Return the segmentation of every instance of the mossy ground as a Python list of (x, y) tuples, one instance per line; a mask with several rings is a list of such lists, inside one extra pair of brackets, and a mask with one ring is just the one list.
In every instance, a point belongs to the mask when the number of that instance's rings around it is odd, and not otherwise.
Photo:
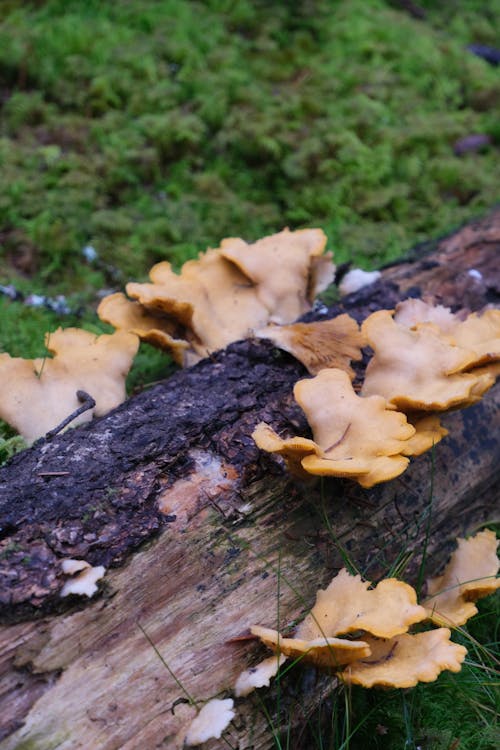
[[(497, 45), (500, 0), (420, 1), (427, 17), (420, 21), (403, 10), (404, 3), (377, 0), (316, 0), (268, 2), (261, 0), (147, 0), (110, 2), (70, 0), (4, 0), (0, 24), (0, 283), (12, 283), (24, 293), (65, 294), (76, 315), (62, 316), (0, 298), (0, 349), (18, 356), (41, 356), (44, 331), (77, 323), (95, 331), (107, 329), (94, 317), (98, 290), (120, 287), (128, 278), (143, 279), (152, 263), (165, 258), (177, 265), (228, 235), (252, 240), (286, 226), (321, 226), (326, 232), (338, 263), (349, 259), (369, 269), (396, 258), (419, 240), (442, 234), (488, 208), (499, 199), (500, 72), (464, 49), (471, 43)], [(493, 746), (471, 699), (471, 716), (455, 709), (459, 677), (411, 693), (431, 700), (409, 698), (413, 718), (430, 739), (421, 747), (452, 748), (455, 737), (460, 736), (460, 749)], [(165, 373), (165, 359), (143, 348), (130, 380), (131, 389)], [(409, 747), (407, 728), (401, 726), (392, 746), (376, 727), (393, 724), (381, 714), (376, 724), (366, 723), (357, 734), (374, 747)], [(453, 143), (470, 134), (486, 134), (491, 144), (481, 151), (456, 156)], [(89, 243), (99, 252), (99, 263), (86, 262), (81, 251)], [(398, 725), (400, 711), (390, 697), (381, 702)], [(1, 441), (0, 452), (13, 450), (13, 443)], [(422, 717), (414, 708), (426, 704)]]
[(482, 750), (496, 750), (500, 736), (498, 721), (500, 698), (497, 655), (500, 642), (499, 633), (500, 599), (496, 596), (478, 603), (479, 614), (465, 627), (463, 634), (455, 634), (452, 639), (465, 645), (468, 650), (468, 656), (460, 674), (444, 672), (436, 683), (422, 684), (411, 690), (376, 692), (359, 688), (353, 691), (351, 698), (352, 715), (350, 728), (360, 727), (354, 732), (349, 750), (361, 750), (366, 747), (393, 750), (404, 748), (411, 750), (463, 750), (467, 748)]
[[(3, 80), (0, 143), (3, 278), (26, 274), (37, 289), (87, 295), (107, 281), (103, 272), (85, 265), (80, 251), (88, 242), (127, 278), (144, 276), (151, 263), (167, 257), (177, 265), (228, 234), (253, 239), (284, 227), (319, 225), (325, 229), (338, 258), (374, 266), (395, 257), (418, 240), (440, 234), (493, 204), (498, 186), (498, 164), (500, 81), (496, 70), (464, 49), (468, 42), (494, 43), (500, 2), (428, 3), (428, 19), (420, 22), (383, 0), (265, 2), (241, 0), (105, 2), (72, 0), (25, 3), (11, 1), (0, 25), (0, 69)], [(484, 133), (493, 140), (490, 149), (460, 157), (453, 154), (454, 141), (472, 133)]]

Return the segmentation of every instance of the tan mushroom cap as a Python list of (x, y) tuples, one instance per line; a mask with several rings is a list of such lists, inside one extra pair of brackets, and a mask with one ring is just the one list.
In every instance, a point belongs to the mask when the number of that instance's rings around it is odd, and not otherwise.
[(300, 478), (305, 479), (310, 478), (310, 474), (305, 471), (302, 466), (302, 460), (306, 455), (317, 452), (319, 448), (314, 441), (306, 438), (298, 437), (283, 439), (268, 425), (263, 422), (257, 425), (252, 434), (252, 438), (260, 449), (270, 453), (276, 453), (284, 458), (291, 473)]
[(275, 630), (258, 626), (252, 626), (250, 630), (255, 635), (267, 646), (276, 652), (297, 660), (303, 660), (307, 663), (328, 669), (336, 669), (340, 666), (351, 663), (370, 654), (369, 648), (365, 642), (331, 637), (322, 637), (311, 640), (305, 640), (298, 638), (284, 638)]
[(169, 262), (163, 261), (153, 266), (149, 273), (151, 283), (145, 283), (129, 282), (126, 286), (126, 291), (130, 298), (136, 299), (149, 311), (169, 315), (187, 328), (192, 325), (194, 306), (200, 291), (198, 286), (189, 282), (185, 277), (174, 272)]
[(452, 313), (450, 309), (439, 305), (435, 306), (418, 299), (410, 299), (398, 304), (394, 317), (394, 322), (408, 327), (417, 328), (423, 323), (434, 323), (451, 343), (475, 354), (475, 361), (469, 368), (495, 361), (500, 360), (500, 309), (490, 309), (480, 313), (471, 313), (465, 317), (463, 313), (457, 314)]
[(410, 460), (399, 453), (391, 456), (378, 456), (372, 470), (368, 469), (368, 462), (362, 459), (354, 460), (349, 459), (339, 460), (332, 460), (314, 456), (306, 456), (302, 462), (302, 467), (307, 473), (319, 476), (332, 476), (350, 478), (355, 479), (363, 488), (370, 488), (377, 484), (397, 477), (405, 471)]
[(427, 581), (428, 596), (423, 603), (427, 610), (429, 618), (434, 622), (441, 625), (458, 626), (462, 625), (478, 611), (473, 602), (492, 593), (500, 587), (500, 580), (497, 576), (499, 567), (497, 552), (498, 543), (494, 531), (485, 530), (467, 539), (459, 538), (457, 550), (453, 553), (442, 575)]
[(434, 305), (418, 298), (411, 298), (398, 303), (395, 310), (394, 321), (400, 325), (410, 328), (415, 328), (418, 324), (427, 322), (436, 324), (442, 332), (449, 333), (454, 329), (458, 321), (456, 315), (452, 312), (450, 308), (440, 305)]
[(409, 459), (401, 455), (407, 440), (415, 434), (415, 429), (407, 421), (405, 415), (388, 407), (384, 398), (377, 396), (362, 398), (356, 395), (347, 373), (337, 369), (324, 369), (314, 378), (298, 381), (294, 389), (295, 398), (305, 413), (313, 432), (314, 441), (303, 438), (281, 439), (266, 423), (261, 423), (252, 434), (257, 444), (263, 450), (278, 453), (284, 457), (290, 470), (303, 479), (305, 474), (324, 475), (355, 478), (362, 486), (369, 487), (397, 476), (406, 469)]
[(430, 449), (448, 434), (448, 430), (442, 426), (439, 417), (434, 414), (416, 413), (407, 415), (408, 422), (414, 426), (416, 433), (406, 443), (402, 452), (404, 456), (418, 456)]
[(139, 345), (138, 337), (133, 334), (119, 331), (113, 334), (97, 336), (87, 331), (68, 327), (46, 335), (46, 348), (55, 356), (30, 360), (10, 357), (7, 353), (0, 354), (0, 417), (17, 430), (29, 444), (55, 427), (81, 405), (76, 395), (77, 390), (84, 390), (97, 401), (95, 408), (84, 413), (72, 422), (72, 426), (92, 420), (92, 415), (101, 416), (124, 401), (126, 397), (125, 380)]
[(323, 321), (307, 323), (298, 323), (280, 326), (268, 326), (256, 332), (257, 337), (271, 340), (278, 347), (290, 353), (303, 364), (311, 374), (316, 375), (321, 369), (330, 368), (337, 368), (346, 371), (352, 380), (355, 374), (350, 365), (351, 360), (358, 361), (362, 359), (361, 349), (366, 343), (364, 337), (361, 333), (357, 322), (347, 314), (342, 314), (332, 319)]
[(381, 310), (369, 316), (362, 325), (362, 330), (375, 353), (368, 365), (362, 390), (364, 396), (379, 394), (399, 408), (409, 411), (424, 410), (438, 411), (474, 403), (494, 382), (494, 378), (488, 374), (477, 375), (463, 372), (477, 364), (477, 357), (475, 353), (449, 343), (433, 323), (419, 324), (415, 330), (395, 323), (390, 310)]
[[(321, 229), (307, 229), (292, 231), (286, 229), (278, 233), (264, 238), (250, 245), (240, 238), (226, 238), (221, 242), (220, 251), (224, 258), (237, 265), (245, 276), (257, 286), (259, 298), (268, 311), (271, 323), (286, 324), (292, 322), (309, 310), (315, 295), (333, 280), (334, 267), (328, 255), (323, 256), (327, 238)], [(328, 261), (330, 262), (331, 274), (326, 271)]]
[(209, 353), (225, 347), (232, 342), (248, 336), (254, 326), (259, 327), (265, 324), (268, 318), (267, 310), (258, 298), (253, 284), (231, 263), (223, 258), (218, 250), (210, 250), (197, 260), (189, 261), (183, 265), (180, 276), (173, 272), (168, 262), (162, 262), (151, 269), (150, 276), (153, 283), (149, 284), (129, 283), (126, 288), (128, 296), (138, 300), (148, 311), (160, 311), (176, 319), (187, 328), (186, 337), (199, 358), (204, 357)]
[(397, 476), (405, 470), (409, 460), (401, 455), (405, 442), (415, 433), (415, 429), (407, 422), (405, 415), (387, 407), (386, 400), (382, 396), (360, 397), (355, 393), (347, 373), (337, 369), (324, 369), (314, 378), (300, 381), (295, 385), (294, 392), (295, 398), (306, 414), (318, 447), (317, 455), (306, 455), (302, 461), (302, 467), (311, 474), (353, 477), (365, 488)]
[(382, 579), (375, 588), (370, 589), (370, 582), (362, 580), (359, 575), (350, 575), (346, 569), (342, 569), (325, 590), (318, 590), (315, 605), (296, 631), (297, 638), (312, 640), (321, 636), (333, 636), (360, 631), (364, 631), (379, 637), (389, 638), (407, 631), (410, 626), (427, 618), (426, 609), (418, 604), (415, 590), (407, 584), (394, 578)]
[(475, 313), (471, 314), (463, 321), (458, 322), (451, 333), (455, 343), (462, 348), (474, 351), (476, 355), (476, 361), (473, 367), (500, 360), (500, 309), (490, 309), (481, 314)]
[(402, 634), (390, 639), (379, 639), (369, 636), (365, 637), (371, 651), (370, 656), (350, 665), (342, 672), (341, 677), (345, 682), (370, 688), (375, 686), (399, 688), (407, 688), (415, 686), (419, 682), (433, 682), (444, 669), (459, 673), (467, 652), (465, 647), (450, 641), (450, 629), (440, 628), (416, 634)]
[(103, 298), (97, 309), (97, 313), (100, 319), (112, 325), (115, 329), (128, 331), (137, 335), (142, 340), (158, 348), (172, 352), (173, 359), (179, 364), (183, 365), (185, 350), (190, 346), (188, 342), (177, 336), (179, 327), (175, 321), (164, 316), (149, 312), (138, 302), (130, 300), (122, 293), (114, 293)]
[(167, 261), (156, 264), (150, 271), (150, 283), (128, 283), (126, 290), (133, 303), (121, 295), (112, 295), (101, 303), (99, 310), (101, 317), (114, 325), (136, 331), (141, 338), (161, 347), (172, 349), (174, 358), (182, 364), (190, 364), (235, 341), (247, 337), (270, 322), (290, 323), (309, 309), (316, 293), (326, 287), (333, 278), (334, 270), (330, 254), (323, 254), (326, 237), (320, 229), (309, 229), (291, 232), (287, 230), (252, 244), (233, 238), (223, 240), (220, 247), (200, 254), (197, 260), (186, 261), (178, 275)]

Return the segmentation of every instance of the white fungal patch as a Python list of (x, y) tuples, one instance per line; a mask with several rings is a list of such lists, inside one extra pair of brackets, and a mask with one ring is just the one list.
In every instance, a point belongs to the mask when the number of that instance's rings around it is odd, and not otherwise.
[(200, 745), (212, 738), (219, 739), (224, 731), (235, 716), (234, 703), (232, 699), (212, 699), (205, 704), (191, 723), (187, 731), (184, 742), (185, 746), (195, 746)]
[(62, 569), (65, 574), (74, 576), (65, 583), (60, 593), (61, 598), (72, 594), (86, 596), (90, 598), (97, 592), (98, 588), (96, 584), (104, 575), (106, 570), (104, 566), (98, 566), (92, 567), (87, 561), (67, 558), (61, 562)]
[(467, 272), (470, 277), (471, 277), (478, 280), (482, 280), (483, 276), (482, 276), (481, 272), (476, 269), (471, 269)]
[(350, 271), (344, 276), (339, 286), (339, 290), (342, 297), (355, 292), (364, 287), (372, 284), (378, 280), (381, 275), (380, 271), (376, 271), (368, 272), (358, 268)]
[(65, 558), (61, 563), (62, 572), (66, 575), (73, 575), (83, 570), (87, 569), (91, 567), (89, 563), (83, 560), (78, 560), (69, 558)]
[(257, 665), (246, 670), (239, 675), (235, 684), (234, 693), (236, 697), (244, 697), (251, 693), (254, 689), (270, 685), (270, 681), (278, 672), (280, 667), (287, 659), (286, 655), (280, 654), (279, 657), (275, 655), (264, 660)]

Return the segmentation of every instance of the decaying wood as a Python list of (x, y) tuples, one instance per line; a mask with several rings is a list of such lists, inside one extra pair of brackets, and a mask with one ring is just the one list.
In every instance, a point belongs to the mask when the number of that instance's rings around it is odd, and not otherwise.
[[(381, 575), (403, 549), (414, 553), (406, 572), (410, 579), (417, 569), (426, 531), (430, 528), (430, 558), (436, 565), (445, 557), (453, 538), (494, 519), (500, 493), (500, 387), (494, 387), (478, 405), (445, 417), (450, 434), (433, 452), (416, 459), (400, 478), (366, 491), (347, 481), (302, 484), (289, 479), (277, 459), (259, 453), (249, 434), (262, 418), (281, 433), (308, 434), (304, 416), (291, 397), (292, 384), (306, 373), (300, 364), (265, 342), (243, 341), (129, 400), (105, 418), (36, 444), (0, 470), (0, 594), (2, 626), (0, 640), (0, 749), (174, 748), (194, 709), (186, 703), (179, 682), (197, 701), (225, 693), (241, 670), (263, 653), (255, 644), (236, 640), (252, 623), (285, 628), (312, 604), (317, 587), (326, 583), (342, 563), (340, 548), (345, 548), (369, 579)], [(385, 269), (380, 282), (345, 299), (327, 314), (348, 311), (360, 320), (375, 309), (387, 308), (406, 295), (432, 295), (443, 304), (474, 309), (500, 302), (500, 210), (431, 246), (418, 247), (407, 261)], [(62, 599), (61, 560), (70, 556), (108, 567), (101, 590), (92, 600)], [(238, 704), (238, 716), (227, 735), (233, 747), (262, 749), (272, 745), (271, 732), (258, 702), (251, 698)], [(328, 678), (315, 678), (315, 684), (282, 686), (281, 707), (299, 725), (329, 687)], [(169, 666), (164, 665), (143, 631), (147, 634)]]

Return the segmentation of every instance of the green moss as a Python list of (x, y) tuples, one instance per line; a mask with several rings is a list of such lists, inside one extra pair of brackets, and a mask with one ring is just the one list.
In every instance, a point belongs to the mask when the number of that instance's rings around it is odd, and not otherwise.
[(148, 345), (141, 343), (138, 354), (136, 355), (133, 366), (127, 379), (127, 390), (129, 394), (143, 390), (147, 386), (151, 385), (168, 377), (177, 369), (171, 358), (164, 352), (154, 349)]
[(462, 49), (469, 42), (491, 43), (495, 36), (495, 0), (486, 13), (475, 1), (428, 7), (428, 20), (420, 22), (380, 0), (331, 3), (315, 0), (300, 5), (235, 2), (90, 3), (50, 1), (38, 6), (13, 1), (0, 26), (0, 70), (8, 85), (2, 113), (0, 152), (0, 202), (11, 258), (22, 243), (31, 245), (36, 258), (30, 271), (49, 286), (72, 283), (79, 270), (79, 249), (90, 240), (107, 263), (120, 264), (127, 276), (143, 276), (151, 263), (164, 256), (177, 264), (227, 235), (242, 235), (249, 239), (288, 226), (319, 225), (327, 231), (341, 261), (348, 258), (372, 266), (395, 257), (424, 236), (442, 233), (493, 203), (498, 191), (498, 161), (487, 152), (461, 158), (453, 155), (453, 141), (472, 132), (487, 132), (498, 146), (497, 110), (500, 88), (495, 70)]
[(469, 653), (460, 673), (443, 672), (435, 683), (421, 684), (409, 691), (392, 691), (384, 693), (357, 688), (352, 690), (352, 726), (360, 725), (352, 737), (351, 750), (368, 746), (388, 750), (420, 747), (435, 750), (449, 750), (452, 746), (465, 750), (495, 750), (498, 746), (498, 726), (495, 721), (500, 703), (500, 692), (496, 675), (494, 654), (498, 651), (498, 628), (500, 609), (500, 598), (496, 595), (478, 603), (479, 613), (463, 630), (463, 634), (455, 634), (453, 639), (465, 645)]

